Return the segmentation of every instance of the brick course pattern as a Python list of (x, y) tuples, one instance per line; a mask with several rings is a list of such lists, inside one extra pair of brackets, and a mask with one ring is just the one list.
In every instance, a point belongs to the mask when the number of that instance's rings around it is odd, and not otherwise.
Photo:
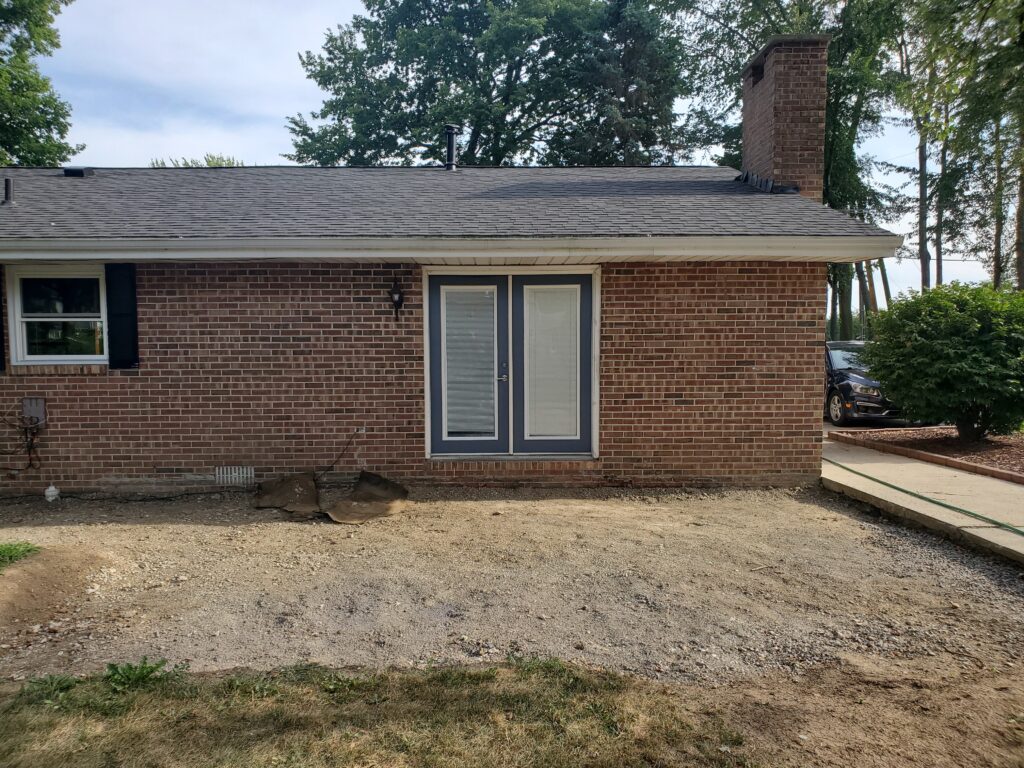
[(745, 68), (743, 75), (743, 169), (781, 184), (798, 186), (802, 195), (821, 202), (823, 193), (824, 159), (823, 152), (825, 125), (827, 62), (827, 40), (811, 38), (770, 44), (759, 56), (763, 63)]
[[(134, 489), (211, 485), (216, 466), (254, 466), (258, 477), (330, 465), (350, 435), (362, 427), (335, 478), (340, 479), (363, 467), (412, 482), (680, 485), (802, 483), (819, 477), (825, 264), (737, 263), (604, 265), (601, 276), (600, 459), (585, 461), (425, 459), (424, 342), (420, 268), (410, 265), (290, 264), (139, 264), (138, 273), (140, 369), (108, 372), (103, 366), (50, 366), (0, 374), (0, 409), (16, 409), (23, 396), (45, 396), (50, 420), (39, 443), (43, 468), (0, 479), (0, 493), (39, 491), (51, 482), (65, 490)], [(396, 275), (405, 290), (406, 304), (396, 321), (386, 293)], [(14, 432), (0, 433), (0, 448), (10, 447)]]

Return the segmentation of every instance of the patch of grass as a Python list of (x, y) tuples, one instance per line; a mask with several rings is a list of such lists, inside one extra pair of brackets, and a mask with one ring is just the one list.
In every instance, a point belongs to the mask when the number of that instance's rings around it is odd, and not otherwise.
[(33, 704), (38, 704), (56, 709), (61, 709), (67, 693), (81, 681), (71, 676), (59, 674), (55, 674), (32, 679), (25, 684), (20, 693), (20, 697)]
[(147, 687), (165, 680), (176, 672), (166, 669), (167, 662), (164, 658), (150, 663), (148, 658), (143, 656), (139, 663), (108, 664), (104, 675), (104, 679), (110, 689), (116, 693), (123, 693), (128, 691)]
[(99, 768), (110, 765), (143, 765), (155, 768), (281, 766), (316, 768), (339, 765), (379, 765), (432, 768), (521, 766), (614, 768), (690, 766), (729, 768), (752, 765), (743, 753), (742, 738), (710, 713), (691, 714), (669, 688), (627, 677), (584, 669), (554, 659), (518, 659), (498, 667), (444, 667), (357, 674), (314, 666), (292, 667), (269, 673), (246, 672), (223, 675), (196, 675), (143, 659), (142, 663), (111, 665), (116, 672), (81, 680), (57, 676), (28, 681), (19, 693), (0, 698), (0, 765)]
[(39, 551), (39, 547), (28, 542), (0, 542), (0, 572), (7, 566), (15, 562)]

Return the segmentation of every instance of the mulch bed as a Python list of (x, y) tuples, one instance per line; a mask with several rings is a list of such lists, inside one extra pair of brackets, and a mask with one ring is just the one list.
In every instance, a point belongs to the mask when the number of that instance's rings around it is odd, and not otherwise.
[(867, 430), (855, 432), (857, 438), (868, 441), (892, 444), (911, 449), (935, 454), (996, 468), (1024, 474), (1024, 433), (1019, 432), (1008, 436), (991, 436), (978, 443), (966, 444), (960, 442), (955, 429), (951, 427), (927, 428), (889, 429), (875, 431)]

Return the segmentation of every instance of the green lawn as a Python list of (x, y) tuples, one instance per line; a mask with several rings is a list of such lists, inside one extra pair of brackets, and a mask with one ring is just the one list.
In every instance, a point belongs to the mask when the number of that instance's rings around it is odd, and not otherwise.
[(330, 766), (519, 767), (624, 766), (749, 766), (739, 735), (729, 730), (713, 713), (694, 716), (666, 686), (608, 673), (589, 671), (557, 661), (518, 659), (497, 667), (443, 668), (359, 674), (306, 665), (265, 674), (197, 675), (151, 663), (120, 665), (85, 681), (59, 675), (34, 680), (0, 697), (0, 765), (33, 768), (60, 766), (182, 767), (209, 766), (320, 768)]
[(29, 555), (39, 551), (39, 547), (27, 542), (16, 542), (6, 543), (0, 542), (0, 572), (7, 566)]

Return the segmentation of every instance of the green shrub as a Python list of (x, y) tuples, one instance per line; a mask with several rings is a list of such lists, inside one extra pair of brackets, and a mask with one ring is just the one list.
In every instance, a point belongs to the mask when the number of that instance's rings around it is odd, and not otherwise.
[(909, 297), (902, 297), (875, 319), (873, 340), (867, 344), (863, 357), (874, 377), (878, 378), (889, 397), (900, 404), (910, 418), (930, 422), (953, 422), (962, 441), (977, 441), (989, 433), (1004, 434), (1018, 430), (1024, 420), (1024, 293), (954, 283), (920, 294), (912, 292)]
[(167, 661), (163, 659), (150, 663), (144, 655), (138, 664), (128, 663), (117, 664), (109, 663), (103, 678), (113, 692), (120, 693), (146, 687), (169, 677), (173, 672), (166, 669)]

